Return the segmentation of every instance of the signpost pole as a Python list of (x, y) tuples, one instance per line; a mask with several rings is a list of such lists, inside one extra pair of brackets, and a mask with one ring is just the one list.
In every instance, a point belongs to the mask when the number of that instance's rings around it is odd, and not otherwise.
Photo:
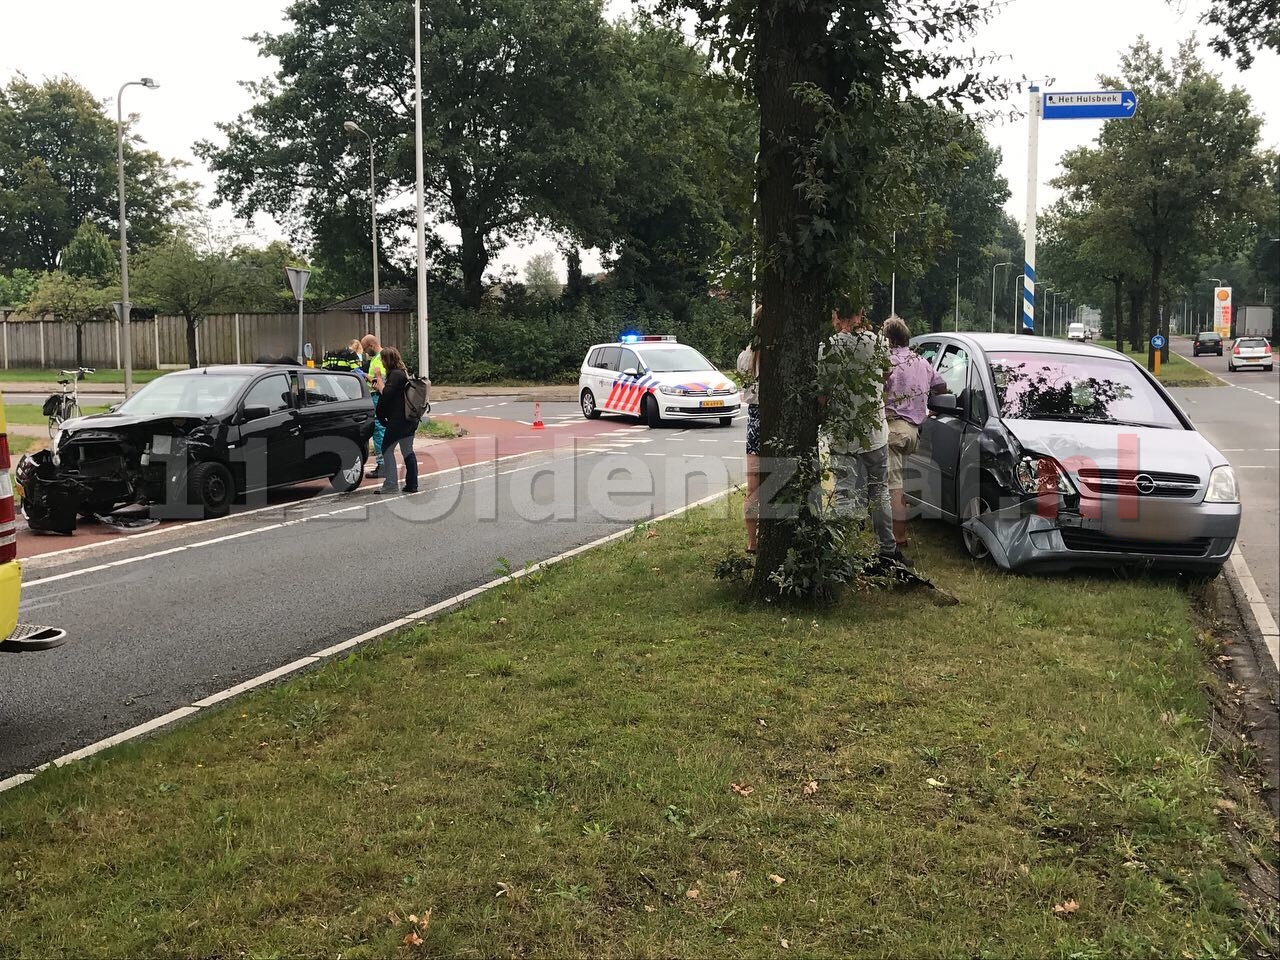
[(1028, 168), (1026, 191), (1027, 208), (1025, 229), (1022, 322), (1016, 333), (1034, 334), (1035, 329), (1035, 275), (1037, 208), (1036, 193), (1038, 177), (1038, 126), (1041, 110), (1041, 97), (1038, 85), (1030, 87), (1030, 98), (1028, 120)]

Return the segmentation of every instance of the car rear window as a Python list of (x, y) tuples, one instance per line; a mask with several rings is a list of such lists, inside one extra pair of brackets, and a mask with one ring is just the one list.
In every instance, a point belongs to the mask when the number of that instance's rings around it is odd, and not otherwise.
[(1198, 335), (1198, 340), (1203, 341), (1216, 341), (1221, 339), (1220, 334), (1213, 332), (1203, 332)]
[(1182, 429), (1183, 425), (1166, 399), (1131, 361), (1103, 356), (1009, 352), (990, 354), (988, 358), (1002, 418), (1011, 419), (1104, 423)]
[(1267, 345), (1267, 341), (1263, 338), (1243, 338), (1238, 341), (1238, 345), (1244, 348), (1262, 348)]

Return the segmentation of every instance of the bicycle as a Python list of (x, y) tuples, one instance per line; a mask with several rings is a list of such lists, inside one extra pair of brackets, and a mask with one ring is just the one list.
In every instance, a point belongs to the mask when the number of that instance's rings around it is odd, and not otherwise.
[(48, 436), (53, 437), (63, 422), (80, 416), (81, 412), (78, 401), (78, 382), (87, 376), (96, 372), (94, 368), (81, 367), (74, 371), (68, 370), (59, 371), (65, 376), (57, 381), (60, 389), (58, 393), (51, 394), (44, 403), (43, 412), (48, 418)]

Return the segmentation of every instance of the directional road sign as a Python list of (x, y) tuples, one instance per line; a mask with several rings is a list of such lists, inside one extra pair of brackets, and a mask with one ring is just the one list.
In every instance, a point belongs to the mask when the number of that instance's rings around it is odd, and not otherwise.
[(1125, 119), (1133, 116), (1137, 106), (1137, 98), (1131, 90), (1113, 90), (1088, 92), (1043, 92), (1042, 114), (1044, 119)]
[(361, 304), (361, 312), (366, 314), (371, 313), (375, 313), (390, 312), (390, 304)]
[(1162, 350), (1166, 344), (1166, 338), (1160, 334), (1156, 334), (1151, 337), (1151, 346), (1157, 350)]

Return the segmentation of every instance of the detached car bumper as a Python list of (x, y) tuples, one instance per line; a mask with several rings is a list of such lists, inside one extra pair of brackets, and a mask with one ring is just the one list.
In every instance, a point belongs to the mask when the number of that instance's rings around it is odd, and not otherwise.
[(1017, 503), (964, 522), (965, 528), (983, 538), (998, 565), (1005, 569), (1050, 571), (1077, 568), (1130, 566), (1176, 572), (1210, 575), (1217, 573), (1229, 558), (1240, 528), (1241, 504), (1182, 503), (1142, 501), (1136, 518), (1120, 518), (1112, 501), (1085, 502), (1083, 509), (1048, 516), (1033, 503)]

